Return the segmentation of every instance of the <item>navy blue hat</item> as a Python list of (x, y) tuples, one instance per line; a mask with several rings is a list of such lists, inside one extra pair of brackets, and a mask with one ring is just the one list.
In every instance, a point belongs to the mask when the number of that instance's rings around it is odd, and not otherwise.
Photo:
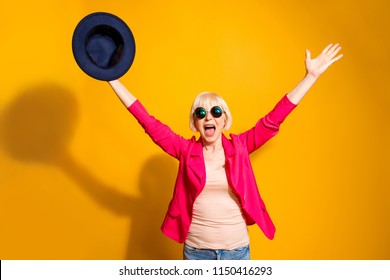
[(88, 15), (81, 20), (75, 29), (72, 40), (72, 48), (74, 57), (78, 65), (85, 73), (94, 78), (100, 80), (109, 81), (117, 79), (124, 75), (128, 71), (132, 64), (135, 56), (135, 43), (133, 35), (130, 29), (125, 22), (115, 15), (103, 12), (96, 12)]

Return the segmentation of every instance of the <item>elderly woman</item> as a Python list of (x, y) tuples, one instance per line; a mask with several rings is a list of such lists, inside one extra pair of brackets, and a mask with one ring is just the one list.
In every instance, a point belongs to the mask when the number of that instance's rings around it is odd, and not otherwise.
[(247, 225), (257, 224), (269, 239), (274, 239), (275, 228), (260, 196), (250, 162), (249, 154), (256, 150), (271, 138), (277, 134), (280, 125), (301, 100), (323, 72), (333, 63), (341, 58), (343, 54), (338, 54), (341, 48), (338, 44), (329, 44), (317, 58), (312, 59), (308, 50), (306, 50), (306, 74), (296, 87), (281, 99), (272, 111), (258, 121), (254, 127), (240, 134), (231, 134), (229, 139), (222, 132), (230, 128), (232, 119), (228, 106), (220, 96), (214, 93), (201, 93), (195, 100), (190, 111), (190, 128), (201, 135), (197, 138), (186, 139), (175, 133), (168, 127), (150, 115), (136, 98), (117, 80), (109, 82), (118, 97), (139, 122), (151, 139), (167, 153), (179, 160), (179, 167), (172, 200), (161, 228), (162, 232), (173, 240), (184, 244), (183, 253), (184, 259), (202, 260), (217, 259), (243, 260), (250, 259), (249, 240)]

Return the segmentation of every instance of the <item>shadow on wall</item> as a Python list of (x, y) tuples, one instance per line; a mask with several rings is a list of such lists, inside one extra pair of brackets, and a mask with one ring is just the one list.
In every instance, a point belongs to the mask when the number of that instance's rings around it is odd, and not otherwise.
[(41, 163), (45, 164), (56, 163), (67, 151), (69, 143), (73, 134), (78, 115), (77, 104), (75, 98), (66, 88), (53, 84), (43, 84), (23, 91), (18, 96), (5, 111), (2, 117), (2, 126), (1, 141), (3, 146), (10, 156), (18, 160), (31, 163)]
[[(75, 159), (68, 151), (68, 146), (74, 131), (78, 115), (77, 102), (72, 93), (66, 88), (55, 84), (43, 84), (22, 92), (14, 102), (7, 108), (2, 117), (2, 124), (1, 143), (10, 156), (22, 162), (55, 165), (79, 186), (84, 192), (95, 200), (98, 204), (117, 215), (128, 216), (131, 223), (131, 229), (125, 259), (181, 259), (181, 250), (180, 246), (163, 235), (159, 229), (164, 217), (172, 192), (177, 166), (175, 160), (164, 154), (153, 156), (147, 160), (142, 169), (139, 181), (140, 197), (134, 197), (120, 191), (96, 178), (93, 173)], [(144, 137), (141, 132), (139, 137)]]
[[(164, 218), (172, 193), (178, 166), (176, 160), (165, 154), (161, 154), (150, 157), (144, 165), (140, 174), (139, 186), (141, 191), (141, 197), (136, 200), (133, 206), (132, 223), (130, 237), (127, 252), (127, 259), (182, 259), (182, 246), (166, 237), (161, 233), (160, 228)], [(141, 134), (140, 137), (146, 137)]]

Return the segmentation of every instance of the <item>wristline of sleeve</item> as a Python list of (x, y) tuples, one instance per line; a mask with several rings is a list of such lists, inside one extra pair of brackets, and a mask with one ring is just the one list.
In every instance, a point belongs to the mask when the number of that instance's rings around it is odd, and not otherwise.
[(130, 113), (136, 118), (141, 125), (141, 126), (145, 128), (148, 125), (146, 124), (150, 124), (155, 121), (155, 118), (148, 113), (147, 111), (138, 99), (134, 102), (134, 103), (127, 108)]
[(287, 96), (286, 94), (276, 105), (273, 110), (272, 110), (268, 116), (271, 119), (278, 123), (282, 123), (285, 119), (297, 106), (297, 105), (291, 102)]

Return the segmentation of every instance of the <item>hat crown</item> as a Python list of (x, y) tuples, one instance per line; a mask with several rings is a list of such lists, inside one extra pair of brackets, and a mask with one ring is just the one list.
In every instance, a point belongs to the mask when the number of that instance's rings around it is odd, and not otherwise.
[(90, 33), (86, 40), (86, 44), (85, 49), (87, 53), (90, 60), (97, 66), (101, 68), (106, 69), (113, 67), (120, 59), (122, 55), (123, 47), (123, 39), (118, 32), (114, 29), (108, 26), (101, 25), (94, 28)]
[(72, 49), (74, 57), (79, 67), (87, 74), (95, 79), (107, 81), (117, 79), (124, 75), (129, 69), (133, 62), (135, 54), (135, 43), (133, 35), (130, 29), (125, 22), (118, 17), (112, 14), (101, 12), (97, 12), (88, 15), (79, 22), (74, 31), (72, 41)]

